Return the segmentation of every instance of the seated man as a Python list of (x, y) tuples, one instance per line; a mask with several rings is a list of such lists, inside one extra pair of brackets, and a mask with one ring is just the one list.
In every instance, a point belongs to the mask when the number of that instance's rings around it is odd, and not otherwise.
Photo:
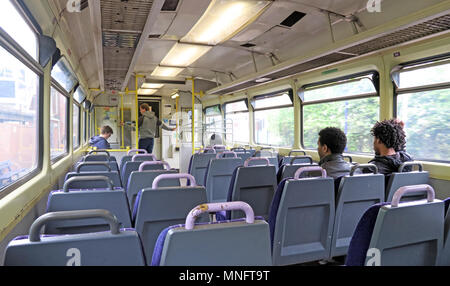
[(327, 127), (319, 132), (318, 147), (318, 152), (321, 159), (319, 163), (320, 166), (327, 171), (327, 176), (336, 179), (349, 174), (351, 169), (354, 166), (343, 159), (343, 153), (347, 143), (347, 139), (345, 133), (338, 128), (332, 127)]
[[(368, 163), (374, 164), (378, 167), (379, 173), (387, 175), (398, 171), (399, 166), (405, 162), (413, 161), (413, 158), (405, 151), (406, 139), (406, 135), (403, 129), (404, 125), (402, 121), (396, 119), (392, 119), (376, 123), (371, 131), (372, 136), (374, 136), (374, 141), (373, 145), (375, 153), (375, 157)], [(410, 171), (412, 167), (406, 167), (404, 171)]]
[(103, 126), (101, 130), (101, 135), (92, 137), (89, 142), (90, 146), (95, 147), (100, 150), (111, 149), (110, 145), (107, 140), (110, 138), (113, 133), (113, 131), (111, 127), (109, 126)]

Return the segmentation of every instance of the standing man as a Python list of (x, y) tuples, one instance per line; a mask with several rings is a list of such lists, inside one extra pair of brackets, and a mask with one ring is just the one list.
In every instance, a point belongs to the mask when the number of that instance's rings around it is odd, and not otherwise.
[[(405, 151), (406, 141), (406, 135), (404, 131), (404, 123), (397, 119), (392, 119), (376, 123), (370, 132), (374, 138), (373, 148), (375, 152), (375, 157), (368, 163), (374, 164), (378, 167), (379, 173), (386, 175), (399, 171), (398, 169), (403, 162), (413, 161), (413, 158)], [(411, 171), (413, 167), (407, 166), (404, 171)]]
[(142, 115), (139, 119), (138, 125), (139, 129), (139, 148), (147, 150), (148, 153), (151, 154), (153, 153), (154, 144), (154, 140), (157, 134), (157, 130), (161, 125), (164, 130), (173, 131), (177, 129), (168, 127), (162, 122), (158, 119), (154, 112), (152, 112), (151, 107), (147, 104), (142, 104), (140, 107), (140, 111)]

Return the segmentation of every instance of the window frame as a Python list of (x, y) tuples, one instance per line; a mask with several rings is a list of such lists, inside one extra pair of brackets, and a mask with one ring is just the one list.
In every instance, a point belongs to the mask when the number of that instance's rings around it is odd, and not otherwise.
[(12, 38), (7, 32), (0, 28), (0, 45), (7, 52), (14, 57), (38, 76), (37, 104), (36, 112), (37, 116), (36, 129), (35, 131), (37, 148), (36, 149), (36, 166), (25, 175), (14, 182), (0, 189), (0, 200), (28, 182), (42, 172), (43, 168), (44, 154), (44, 106), (42, 103), (44, 100), (44, 69), (41, 64), (37, 61), (39, 58), (39, 38), (42, 34), (42, 31), (40, 27), (34, 19), (30, 19), (32, 15), (21, 1), (17, 2), (21, 5), (17, 5), (14, 1), (11, 1), (12, 5), (16, 8), (24, 20), (36, 34), (37, 45), (36, 46), (37, 59), (35, 59)]
[[(72, 142), (72, 146), (74, 151), (79, 149), (80, 148), (82, 144), (81, 135), (81, 128), (82, 110), (81, 105), (79, 104), (74, 100), (72, 104), (73, 113), (72, 116), (72, 127), (73, 129), (74, 123), (75, 107), (79, 108), (78, 109), (78, 124), (77, 122), (78, 128), (78, 132), (77, 136), (78, 140), (78, 145), (75, 146), (75, 142)], [(74, 133), (72, 129), (72, 138), (73, 138)]]
[[(402, 69), (421, 65), (423, 69), (424, 68), (436, 65), (440, 65), (436, 62), (442, 61), (446, 61), (450, 62), (450, 53), (447, 53), (439, 55), (402, 63), (398, 65), (392, 69), (390, 75), (393, 86), (393, 114), (396, 119), (398, 115), (398, 98), (404, 94), (421, 92), (438, 90), (445, 89), (450, 89), (450, 81), (442, 83), (414, 87), (404, 88), (400, 88), (396, 79), (396, 74), (400, 74)], [(450, 164), (450, 160), (439, 160), (427, 159), (418, 157), (413, 159), (420, 161), (434, 163), (439, 163)], [(413, 69), (420, 69), (420, 67), (417, 67)]]
[[(249, 115), (249, 123), (250, 121), (250, 112), (251, 104), (250, 104), (248, 99), (247, 98), (243, 98), (243, 99), (234, 100), (234, 101), (225, 102), (222, 106), (221, 108), (223, 113), (223, 117), (225, 132), (225, 139), (226, 137), (227, 131), (226, 124), (227, 114), (226, 109), (226, 105), (234, 103), (243, 101), (247, 107), (247, 109), (248, 110), (228, 112), (231, 114), (232, 112), (233, 114), (248, 113)], [(249, 127), (247, 127), (249, 139), (248, 142), (234, 141), (234, 137), (231, 143), (233, 144), (235, 143), (250, 144), (250, 135)], [(224, 140), (228, 141), (227, 139)]]
[[(253, 110), (254, 117), (253, 115), (253, 126), (256, 126), (256, 112), (259, 111), (265, 111), (270, 110), (283, 109), (287, 108), (294, 107), (294, 92), (292, 88), (287, 88), (289, 89), (280, 90), (275, 92), (259, 95), (253, 97), (251, 101), (251, 105)], [(273, 107), (255, 108), (257, 99), (258, 100), (285, 95), (283, 94), (287, 93), (291, 100), (291, 104), (287, 104)], [(252, 133), (254, 143), (261, 146), (280, 147), (286, 147), (291, 148), (295, 143), (295, 137), (294, 139), (294, 143), (293, 141), (292, 146), (282, 146), (271, 144), (265, 144), (257, 142), (256, 137), (256, 128), (253, 128), (253, 135)], [(294, 124), (293, 128), (294, 134), (295, 132), (295, 126)]]
[[(301, 120), (300, 129), (300, 142), (301, 146), (304, 150), (315, 151), (317, 149), (306, 148), (304, 142), (304, 106), (327, 103), (370, 98), (380, 97), (380, 76), (378, 71), (374, 70), (369, 70), (363, 72), (352, 74), (347, 75), (323, 81), (317, 82), (312, 83), (304, 85), (298, 90), (298, 95), (300, 99), (300, 116)], [(363, 77), (369, 75), (373, 75), (371, 80), (377, 93), (355, 95), (342, 97), (331, 99), (317, 100), (304, 102), (303, 92), (307, 89), (310, 88), (318, 88), (322, 86), (331, 85), (338, 85), (345, 81), (349, 82), (353, 79)], [(353, 152), (347, 151), (344, 153), (351, 154), (367, 156), (370, 153), (357, 152)]]
[[(65, 96), (67, 100), (66, 109), (66, 135), (67, 133), (66, 140), (66, 148), (65, 152), (59, 155), (54, 158), (51, 158), (51, 145), (50, 148), (50, 157), (51, 165), (53, 165), (64, 158), (69, 155), (70, 151), (70, 139), (69, 135), (70, 127), (69, 127), (71, 122), (70, 117), (70, 96), (65, 90), (62, 86), (60, 86), (58, 82), (52, 78), (51, 79), (51, 88), (53, 88), (57, 90), (61, 95)], [(50, 107), (51, 105), (51, 98), (50, 100)]]

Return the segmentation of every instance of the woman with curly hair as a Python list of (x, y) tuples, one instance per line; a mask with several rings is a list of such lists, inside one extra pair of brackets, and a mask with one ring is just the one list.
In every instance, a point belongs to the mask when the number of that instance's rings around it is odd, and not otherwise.
[[(404, 123), (397, 119), (392, 119), (379, 122), (377, 122), (371, 130), (371, 133), (374, 137), (374, 141), (373, 145), (375, 153), (375, 158), (368, 162), (377, 165), (380, 174), (381, 173), (387, 175), (398, 171), (399, 166), (405, 162), (414, 160), (405, 150), (406, 144), (406, 135), (404, 131)], [(404, 171), (410, 171), (412, 167), (407, 167)]]

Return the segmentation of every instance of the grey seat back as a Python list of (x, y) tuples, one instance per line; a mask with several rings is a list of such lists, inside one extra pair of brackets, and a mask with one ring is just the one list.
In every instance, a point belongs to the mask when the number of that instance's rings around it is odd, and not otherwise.
[[(161, 170), (139, 171), (135, 171), (131, 173), (128, 183), (128, 186), (126, 191), (129, 204), (130, 210), (134, 209), (136, 198), (138, 194), (141, 190), (151, 188), (155, 179), (160, 175), (167, 174), (177, 174), (179, 170)], [(165, 180), (160, 182), (160, 187), (176, 187), (180, 186), (180, 180), (176, 179), (174, 180)]]
[(444, 235), (443, 248), (440, 255), (439, 264), (441, 266), (450, 266), (450, 211), (449, 213), (450, 198), (448, 198), (444, 200), (445, 206), (445, 212), (444, 231)]
[[(9, 266), (145, 266), (145, 260), (138, 234), (133, 230), (120, 230), (118, 222), (114, 215), (104, 210), (91, 210), (87, 211), (79, 211), (48, 213), (37, 219), (31, 226), (29, 236), (19, 237), (9, 243), (6, 249), (5, 256), (4, 265)], [(44, 224), (54, 221), (69, 220), (94, 219), (102, 219), (109, 225), (108, 232), (54, 236), (40, 236), (40, 230)]]
[[(152, 261), (153, 266), (271, 266), (269, 226), (264, 220), (255, 219), (250, 206), (242, 202), (232, 202), (230, 203), (201, 205), (193, 209), (187, 217), (185, 225), (172, 226), (164, 230), (158, 238)], [(235, 221), (227, 221), (218, 223), (194, 224), (195, 218), (205, 212), (218, 212), (224, 210), (235, 210), (237, 209), (245, 209), (246, 218)]]
[(227, 199), (228, 192), (232, 176), (235, 169), (243, 164), (242, 159), (237, 157), (233, 158), (217, 158), (215, 159), (211, 159), (206, 172), (205, 177), (205, 185), (207, 192), (207, 198), (209, 203), (216, 202), (225, 202)]
[(89, 152), (88, 153), (88, 154), (82, 158), (82, 161), (86, 162), (99, 161), (103, 161), (101, 162), (107, 161), (112, 162), (116, 162), (116, 158), (115, 156), (111, 156), (110, 154), (111, 153), (106, 150), (93, 150)]
[[(93, 190), (69, 191), (70, 186), (85, 179), (90, 180), (90, 177), (74, 177), (65, 182), (63, 191), (54, 191), (50, 193), (47, 205), (47, 212), (73, 211), (80, 210), (99, 209), (104, 209), (109, 211), (116, 216), (121, 227), (126, 228), (132, 227), (130, 213), (125, 192), (122, 188), (113, 190), (110, 184), (109, 188), (101, 190)], [(63, 234), (86, 233), (108, 230), (108, 226), (104, 221), (97, 219), (84, 219), (82, 220), (71, 220), (65, 221), (61, 220), (49, 222), (46, 226), (46, 234)], [(104, 179), (104, 181), (110, 180), (106, 177), (99, 177), (98, 180)]]
[[(66, 174), (65, 181), (75, 177), (83, 177), (92, 176), (90, 177), (104, 176), (108, 177), (112, 181), (114, 188), (122, 188), (122, 185), (119, 173), (116, 171), (96, 171), (82, 172), (78, 172), (79, 170), (76, 172), (70, 172)], [(104, 183), (93, 179), (91, 180), (76, 181), (70, 185), (74, 189), (91, 189), (102, 188), (104, 185)]]
[(126, 162), (127, 162), (131, 161), (134, 155), (139, 154), (148, 154), (147, 150), (143, 149), (133, 149), (129, 151), (128, 151), (126, 156), (123, 156), (121, 159), (119, 167), (120, 172), (122, 172), (124, 166)]
[(194, 154), (191, 158), (189, 169), (189, 174), (191, 174), (196, 180), (197, 184), (202, 185), (204, 185), (206, 172), (210, 160), (216, 158), (216, 153), (214, 149), (210, 149), (215, 153), (200, 153)]
[[(378, 173), (378, 168), (372, 164), (363, 164), (354, 166), (351, 170), (350, 175), (344, 176), (341, 180), (337, 194), (336, 201), (336, 212), (335, 216), (330, 257), (346, 255), (352, 237), (358, 223), (365, 212), (371, 206), (384, 201), (384, 176)], [(370, 168), (374, 174), (353, 175), (356, 169)]]
[[(381, 207), (378, 213), (366, 257), (365, 265), (396, 266), (432, 266), (436, 264), (438, 257), (443, 245), (444, 229), (444, 203), (440, 200), (435, 199), (433, 187), (427, 185), (417, 185), (413, 186), (405, 186), (397, 190), (390, 205), (385, 205)], [(400, 203), (401, 197), (405, 194), (412, 192), (422, 192), (427, 191), (427, 200), (412, 201)]]
[[(303, 263), (328, 258), (331, 247), (331, 237), (333, 229), (335, 210), (334, 182), (332, 178), (326, 178), (326, 171), (319, 167), (305, 167), (299, 169), (294, 176), (294, 179), (286, 179), (279, 186), (275, 195), (272, 203), (269, 221), (271, 231), (272, 245), (273, 249), (272, 254), (274, 265), (285, 265)], [(303, 172), (315, 172), (320, 170), (322, 177), (308, 178), (299, 179)]]
[[(310, 158), (304, 160), (308, 160), (308, 162), (306, 163), (295, 163), (295, 165), (293, 160), (290, 164), (285, 164), (281, 166), (277, 174), (277, 178), (278, 182), (279, 183), (285, 179), (289, 178), (293, 178), (295, 173), (299, 168), (303, 167), (314, 166), (319, 166), (316, 164), (314, 164), (311, 157), (308, 157)], [(310, 175), (316, 175), (314, 176), (320, 175), (317, 171), (316, 173), (307, 173)]]
[[(139, 167), (145, 162), (159, 162), (161, 161), (157, 161), (155, 155), (140, 154), (138, 155), (133, 156), (132, 160), (125, 163), (122, 170), (121, 171), (121, 178), (124, 188), (126, 189), (128, 185), (129, 175), (130, 177), (131, 172), (139, 170)], [(160, 170), (164, 168), (165, 167), (161, 164), (147, 164), (145, 169), (148, 170)]]
[[(268, 220), (272, 200), (277, 187), (276, 172), (275, 166), (269, 165), (269, 160), (265, 166), (249, 166), (249, 163), (253, 160), (260, 160), (260, 158), (250, 158), (244, 162), (244, 167), (238, 167), (235, 171), (232, 178), (228, 195), (228, 201), (242, 201), (248, 203), (252, 208), (256, 216), (261, 216), (265, 219)], [(228, 219), (242, 218), (245, 214), (240, 211), (232, 211), (227, 218)]]
[[(107, 170), (115, 171), (119, 171), (117, 164), (115, 161), (81, 161), (74, 165), (73, 170), (74, 172), (78, 167), (81, 173), (82, 172), (88, 172), (103, 171), (109, 171)], [(107, 166), (104, 165), (106, 164)]]
[[(293, 156), (294, 153), (302, 153), (304, 157), (305, 155), (306, 157), (306, 152), (302, 150), (291, 150), (288, 155), (289, 156), (282, 157), (282, 159), (280, 161), (280, 168), (282, 165), (289, 164), (290, 164), (292, 159), (297, 157), (301, 158), (301, 156)], [(308, 163), (308, 161), (303, 161), (299, 159), (299, 162), (297, 163)]]
[[(206, 202), (206, 189), (202, 186), (196, 186), (195, 180), (190, 174), (165, 174), (157, 177), (154, 182), (152, 188), (145, 189), (140, 192), (136, 201), (136, 205), (133, 214), (136, 230), (141, 237), (146, 257), (152, 257), (155, 244), (160, 233), (166, 228), (172, 225), (180, 224), (184, 223), (186, 217), (190, 210), (196, 206)], [(165, 180), (183, 179), (188, 177), (191, 181), (190, 186), (184, 187), (161, 187), (160, 184)], [(209, 221), (209, 216), (203, 216), (201, 221), (205, 222)]]
[[(415, 162), (406, 162), (400, 166), (398, 172), (390, 174), (386, 187), (386, 201), (388, 202), (392, 201), (393, 196), (397, 190), (401, 187), (406, 186), (424, 184), (429, 184), (429, 172), (423, 171), (423, 167), (421, 163)], [(412, 201), (422, 199), (426, 197), (426, 192), (413, 192), (402, 197), (402, 201)], [(404, 168), (409, 166), (418, 166), (420, 170), (409, 172), (403, 172)]]

